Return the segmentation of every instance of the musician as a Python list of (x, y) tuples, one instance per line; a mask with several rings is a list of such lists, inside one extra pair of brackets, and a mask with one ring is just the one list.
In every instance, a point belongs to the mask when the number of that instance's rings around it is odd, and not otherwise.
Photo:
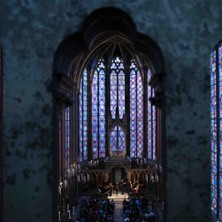
[(139, 192), (139, 183), (137, 183), (137, 185), (135, 189), (137, 195)]
[(126, 190), (126, 184), (128, 183), (124, 182), (123, 178), (121, 181), (121, 188), (122, 196)]
[(116, 194), (118, 195), (119, 188), (118, 181), (116, 184)]
[(113, 186), (111, 181), (109, 184), (110, 193), (109, 191), (110, 196), (112, 196), (113, 190)]
[(130, 189), (132, 192), (133, 188), (133, 184), (131, 180), (130, 182)]

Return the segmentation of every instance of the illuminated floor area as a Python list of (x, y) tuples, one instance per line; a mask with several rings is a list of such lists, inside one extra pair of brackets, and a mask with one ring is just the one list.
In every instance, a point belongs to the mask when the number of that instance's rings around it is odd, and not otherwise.
[(113, 195), (108, 197), (108, 199), (111, 199), (109, 200), (113, 199), (115, 201), (121, 202), (125, 199), (128, 199), (129, 197), (128, 193), (120, 194), (121, 193), (117, 194), (113, 194)]

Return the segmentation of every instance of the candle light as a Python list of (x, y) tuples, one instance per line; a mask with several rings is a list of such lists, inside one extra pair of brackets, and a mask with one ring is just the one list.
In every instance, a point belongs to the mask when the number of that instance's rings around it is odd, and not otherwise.
[(64, 182), (64, 186), (67, 187), (67, 180), (65, 178)]
[(61, 216), (59, 211), (59, 221), (61, 221)]
[(73, 205), (72, 210), (72, 214), (74, 217), (75, 213), (75, 207)]
[(159, 178), (157, 174), (156, 177), (156, 182), (159, 182)]
[(70, 210), (66, 211), (68, 212), (68, 219), (70, 220), (71, 219), (71, 215)]

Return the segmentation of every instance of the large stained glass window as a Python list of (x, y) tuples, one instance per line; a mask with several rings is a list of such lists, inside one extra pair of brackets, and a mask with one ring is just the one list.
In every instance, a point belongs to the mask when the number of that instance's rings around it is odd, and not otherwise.
[(88, 156), (94, 159), (106, 157), (106, 154), (116, 156), (121, 152), (121, 156), (127, 155), (133, 158), (142, 158), (146, 152), (148, 158), (156, 160), (156, 145), (157, 137), (156, 133), (157, 127), (156, 107), (151, 104), (150, 98), (154, 97), (154, 91), (151, 86), (147, 86), (152, 74), (150, 70), (144, 74), (143, 70), (139, 68), (137, 60), (130, 55), (124, 60), (120, 55), (119, 50), (111, 58), (107, 55), (97, 60), (93, 60), (92, 64), (88, 64), (87, 69), (84, 70), (80, 83), (79, 102), (79, 153), (80, 161), (86, 160)]
[(84, 69), (84, 70), (80, 84), (79, 106), (79, 119), (80, 123), (79, 128), (79, 138), (80, 142), (79, 147), (80, 145), (79, 152), (80, 152), (79, 155), (81, 161), (87, 159), (88, 153), (87, 154), (88, 148), (88, 107), (87, 102), (88, 104), (88, 78), (87, 69)]
[(218, 219), (222, 220), (222, 161), (222, 137), (221, 139), (222, 131), (222, 45), (219, 45), (216, 50), (211, 53), (210, 63), (211, 73), (211, 209)]
[(105, 89), (106, 81), (106, 77), (105, 73), (106, 71), (105, 67), (104, 60), (101, 59), (98, 64), (96, 68), (95, 72), (93, 76), (92, 85), (91, 90), (92, 88), (92, 150), (93, 158), (98, 158), (105, 157), (106, 132), (106, 126), (105, 128), (106, 121), (105, 117), (106, 107), (106, 87)]
[(142, 157), (143, 149), (143, 134), (144, 136), (143, 123), (144, 120), (143, 115), (143, 83), (142, 78), (140, 72), (137, 67), (135, 60), (131, 60), (130, 71), (130, 156), (133, 157)]

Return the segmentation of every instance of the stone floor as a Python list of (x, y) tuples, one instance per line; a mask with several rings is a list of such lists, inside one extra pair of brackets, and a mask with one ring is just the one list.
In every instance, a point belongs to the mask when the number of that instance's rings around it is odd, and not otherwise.
[(123, 199), (114, 199), (115, 205), (115, 209), (113, 217), (113, 221), (118, 222), (123, 222)]
[(115, 209), (113, 217), (113, 221), (116, 222), (123, 222), (123, 201), (124, 199), (128, 199), (128, 197), (129, 197), (127, 193), (123, 193), (125, 194), (117, 193), (119, 194), (113, 194), (113, 195), (108, 197), (108, 199), (112, 199), (115, 203)]

